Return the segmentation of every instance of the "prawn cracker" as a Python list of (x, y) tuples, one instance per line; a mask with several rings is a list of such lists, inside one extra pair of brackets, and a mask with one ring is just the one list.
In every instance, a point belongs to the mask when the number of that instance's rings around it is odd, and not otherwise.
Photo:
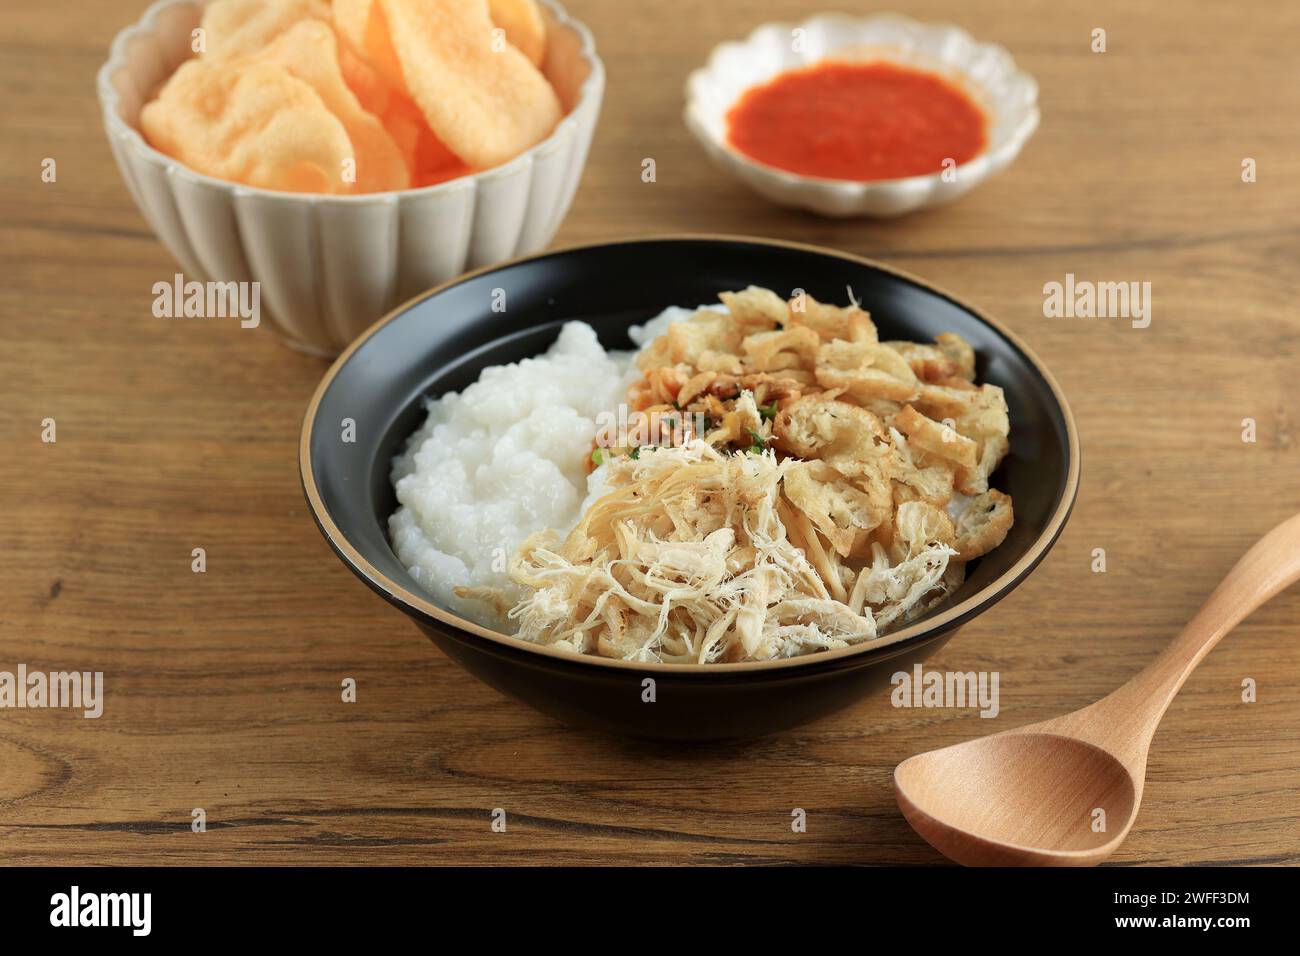
[(439, 140), (468, 165), (476, 169), (489, 168), (508, 161), (548, 136), (560, 120), (561, 110), (557, 96), (545, 78), (521, 51), (509, 44), (494, 44), (486, 0), (378, 0), (408, 90)]
[(343, 123), (330, 112), (314, 89), (276, 63), (243, 61), (221, 62), (198, 58), (182, 64), (160, 91), (158, 97), (143, 108), (139, 122), (150, 144), (201, 173), (266, 189), (299, 192), (339, 193), (346, 190), (341, 175), (345, 161), (356, 159)]

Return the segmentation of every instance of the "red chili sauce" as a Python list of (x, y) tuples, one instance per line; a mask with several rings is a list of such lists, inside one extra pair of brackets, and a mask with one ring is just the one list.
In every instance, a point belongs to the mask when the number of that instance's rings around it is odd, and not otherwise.
[(986, 145), (986, 114), (956, 85), (936, 74), (885, 62), (863, 63), (828, 62), (783, 73), (766, 83), (747, 90), (728, 114), (728, 140), (733, 147), (759, 162), (805, 176), (860, 181), (892, 179), (943, 172), (946, 158), (960, 165), (977, 155)]

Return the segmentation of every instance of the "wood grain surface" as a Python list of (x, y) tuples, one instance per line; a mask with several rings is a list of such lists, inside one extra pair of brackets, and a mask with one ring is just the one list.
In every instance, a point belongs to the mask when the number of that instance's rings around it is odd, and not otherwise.
[[(741, 746), (652, 747), (563, 727), (471, 680), (338, 563), (311, 522), (298, 483), (296, 452), (301, 415), (325, 364), (282, 348), (267, 327), (154, 318), (151, 285), (176, 271), (121, 184), (102, 131), (93, 80), (114, 33), (142, 12), (144, 0), (49, 0), (0, 10), (0, 448), (0, 669), (103, 670), (107, 703), (98, 721), (64, 710), (0, 710), (0, 863), (943, 863), (904, 823), (889, 787), (893, 766), (911, 754), (1078, 708), (1132, 676), (1176, 632), (1241, 553), (1265, 530), (1300, 508), (1300, 446), (1297, 439), (1300, 92), (1293, 51), (1300, 6), (1285, 4), (908, 0), (898, 8), (919, 19), (952, 21), (1005, 46), (1040, 82), (1043, 125), (1015, 166), (956, 205), (889, 222), (833, 222), (769, 206), (710, 166), (680, 121), (683, 80), (715, 44), (767, 22), (817, 11), (807, 0), (567, 0), (594, 32), (609, 74), (606, 104), (583, 183), (556, 245), (669, 232), (740, 233), (809, 241), (868, 255), (921, 275), (999, 316), (1038, 350), (1070, 396), (1084, 447), (1083, 486), (1073, 518), (1049, 558), (1013, 595), (966, 628), (930, 665), (1001, 673), (1001, 715), (990, 721), (969, 710), (895, 710), (885, 695), (798, 731)], [(1113, 864), (1300, 863), (1300, 592), (1292, 589), (1239, 626), (1190, 679), (1155, 737), (1142, 815)], [(1043, 284), (1069, 274), (1094, 281), (1150, 281), (1153, 324), (1043, 318)], [(1092, 28), (1107, 29), (1107, 53), (1090, 52)], [(41, 182), (42, 158), (57, 158), (58, 182)], [(192, 548), (206, 548), (207, 573), (191, 573)], [(344, 677), (357, 679), (357, 703), (340, 702)], [(640, 182), (643, 158), (656, 159), (657, 183)], [(1243, 158), (1257, 160), (1258, 182), (1241, 181)], [(57, 420), (57, 443), (41, 442), (44, 418)], [(791, 832), (792, 809), (807, 811), (807, 832)], [(1258, 682), (1258, 702), (1241, 702), (1244, 679)], [(507, 811), (507, 832), (492, 832), (492, 809)], [(207, 832), (191, 832), (193, 809), (206, 811)], [(1257, 442), (1241, 441), (1245, 418), (1257, 421)], [(1105, 548), (1107, 572), (1091, 571), (1095, 548)]]

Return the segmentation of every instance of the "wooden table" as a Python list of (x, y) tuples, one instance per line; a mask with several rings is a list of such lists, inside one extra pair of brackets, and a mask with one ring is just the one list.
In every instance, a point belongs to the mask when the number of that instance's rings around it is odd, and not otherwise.
[[(1014, 167), (954, 206), (891, 222), (832, 222), (769, 206), (709, 166), (679, 120), (683, 79), (713, 45), (766, 21), (812, 12), (797, 0), (569, 0), (595, 33), (609, 73), (605, 110), (582, 188), (556, 244), (665, 232), (727, 232), (797, 239), (863, 253), (925, 276), (1001, 317), (1040, 352), (1071, 398), (1085, 449), (1083, 486), (1071, 524), (1038, 572), (931, 661), (935, 668), (1000, 672), (1001, 717), (987, 722), (969, 710), (899, 710), (884, 695), (802, 730), (742, 746), (668, 748), (609, 739), (559, 725), (471, 680), (339, 565), (311, 522), (298, 483), (296, 452), (302, 410), (325, 365), (282, 348), (267, 328), (153, 318), (151, 285), (176, 271), (121, 185), (101, 129), (92, 80), (114, 32), (136, 17), (144, 1), (50, 0), (0, 12), (0, 244), (0, 430), (0, 669), (103, 670), (107, 688), (102, 719), (59, 710), (0, 710), (0, 863), (940, 863), (895, 810), (891, 770), (906, 755), (1074, 709), (1114, 687), (1152, 657), (1257, 535), (1300, 508), (1297, 408), (1300, 98), (1292, 49), (1300, 8), (1277, 3), (1252, 13), (1219, 2), (1102, 4), (907, 2), (909, 15), (953, 22), (1006, 45), (1041, 84), (1042, 127)], [(1168, 714), (1153, 747), (1144, 810), (1115, 863), (1300, 863), (1300, 590), (1293, 589), (1244, 623), (1196, 672)], [(1094, 281), (1151, 281), (1153, 324), (1043, 318), (1043, 285), (1069, 273)], [(1090, 52), (1092, 28), (1107, 29), (1108, 52)], [(357, 703), (340, 702), (342, 678), (357, 679)], [(41, 182), (42, 158), (57, 158), (58, 182)], [(640, 182), (642, 158), (656, 158), (657, 183)], [(807, 810), (807, 833), (791, 832), (791, 809)], [(1258, 182), (1242, 183), (1242, 158), (1257, 160)], [(191, 573), (194, 547), (207, 549), (207, 573)], [(1258, 703), (1241, 702), (1243, 679), (1257, 681)], [(507, 832), (492, 832), (492, 809), (507, 810)], [(56, 419), (57, 443), (41, 442), (44, 418)], [(1258, 441), (1242, 442), (1242, 419), (1257, 421)], [(1093, 549), (1105, 548), (1107, 572), (1091, 571)], [(206, 811), (207, 832), (191, 832), (193, 809)]]

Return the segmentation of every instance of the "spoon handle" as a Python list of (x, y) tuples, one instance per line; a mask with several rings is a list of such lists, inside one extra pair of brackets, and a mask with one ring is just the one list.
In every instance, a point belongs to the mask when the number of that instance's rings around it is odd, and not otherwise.
[(1136, 769), (1144, 767), (1149, 743), (1164, 713), (1192, 671), (1234, 626), (1278, 593), (1300, 579), (1300, 513), (1279, 524), (1260, 539), (1240, 559), (1181, 632), (1146, 668), (1105, 698), (1071, 716), (1079, 719), (1071, 729), (1079, 735), (1100, 742), (1104, 736), (1110, 749)]

